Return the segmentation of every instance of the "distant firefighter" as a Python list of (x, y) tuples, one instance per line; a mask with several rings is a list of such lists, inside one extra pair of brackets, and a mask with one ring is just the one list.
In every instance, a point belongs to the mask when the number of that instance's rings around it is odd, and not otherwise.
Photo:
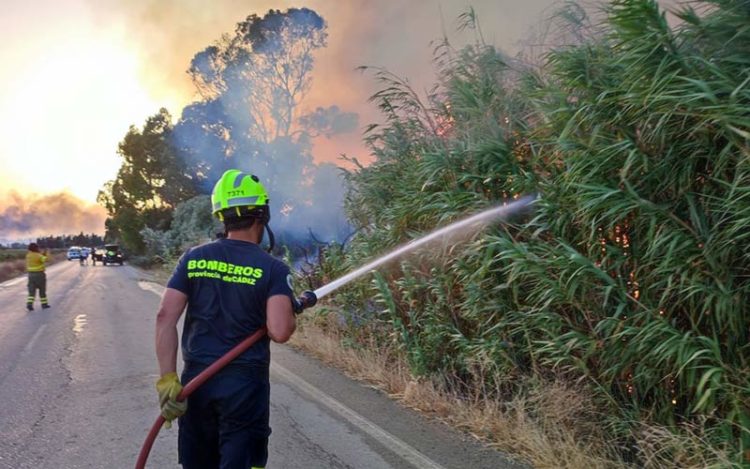
[(30, 243), (28, 247), (28, 252), (26, 256), (26, 260), (28, 276), (28, 286), (27, 311), (33, 311), (33, 304), (35, 300), (37, 290), (39, 290), (40, 301), (43, 309), (50, 308), (46, 294), (46, 281), (45, 264), (47, 260), (48, 252), (45, 248), (43, 254), (36, 243)]

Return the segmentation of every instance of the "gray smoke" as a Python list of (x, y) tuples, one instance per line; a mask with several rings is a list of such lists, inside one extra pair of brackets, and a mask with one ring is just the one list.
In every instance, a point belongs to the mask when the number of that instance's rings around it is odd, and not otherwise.
[(87, 203), (66, 192), (44, 195), (34, 195), (25, 197), (15, 192), (10, 192), (4, 200), (0, 201), (0, 235), (3, 239), (24, 238), (41, 235), (52, 235), (78, 233), (103, 233), (106, 213), (102, 207)]
[[(303, 109), (326, 108), (335, 102), (340, 108), (358, 113), (360, 124), (367, 125), (380, 119), (378, 108), (367, 101), (379, 86), (371, 77), (355, 71), (360, 66), (384, 67), (398, 75), (407, 77), (417, 90), (427, 89), (434, 81), (434, 68), (431, 62), (434, 41), (446, 34), (459, 45), (472, 38), (472, 31), (457, 32), (457, 18), (471, 5), (475, 9), (485, 39), (512, 55), (521, 48), (520, 43), (528, 38), (539, 23), (551, 15), (561, 0), (377, 0), (308, 0), (303, 4), (317, 12), (328, 22), (328, 46), (317, 53), (311, 90)], [(271, 8), (283, 9), (301, 5), (293, 0), (215, 0), (211, 2), (195, 0), (86, 0), (98, 24), (122, 24), (127, 32), (128, 42), (140, 53), (143, 63), (142, 76), (151, 86), (155, 96), (181, 94), (188, 103), (195, 95), (195, 89), (185, 71), (196, 53), (226, 33), (231, 33), (236, 23), (251, 11), (261, 14)], [(365, 162), (369, 159), (360, 139), (350, 134), (341, 134), (321, 144), (317, 141), (313, 151), (316, 161), (334, 162), (342, 152)], [(179, 110), (171, 109), (173, 115), (179, 115)]]
[(299, 118), (299, 123), (301, 127), (305, 129), (312, 135), (324, 135), (327, 139), (337, 135), (349, 133), (356, 131), (359, 125), (359, 117), (357, 113), (351, 112), (342, 112), (337, 105), (332, 105), (326, 108), (322, 107), (317, 107), (315, 111), (304, 115)]
[[(222, 98), (206, 101), (195, 101), (200, 96), (186, 71), (199, 52), (223, 37), (231, 39), (236, 23), (253, 11), (261, 15), (271, 8), (285, 9), (298, 5), (290, 0), (257, 0), (250, 4), (242, 0), (217, 0), (209, 3), (198, 0), (87, 0), (91, 9), (101, 23), (113, 21), (126, 26), (130, 43), (142, 54), (144, 77), (152, 84), (154, 93), (168, 95), (178, 90), (188, 104), (181, 112), (173, 109), (173, 115), (183, 115), (175, 130), (175, 139), (182, 155), (204, 182), (206, 194), (223, 170), (234, 167), (257, 174), (272, 191), (273, 224), (305, 230), (309, 227), (337, 231), (343, 195), (338, 169), (318, 166), (321, 162), (344, 164), (338, 159), (342, 153), (368, 164), (370, 158), (361, 138), (362, 127), (381, 120), (380, 112), (368, 99), (380, 86), (371, 75), (355, 71), (361, 65), (382, 67), (408, 79), (418, 93), (434, 84), (433, 43), (446, 34), (458, 45), (474, 40), (475, 31), (457, 31), (458, 18), (471, 4), (476, 12), (484, 40), (512, 54), (520, 48), (518, 43), (529, 37), (530, 29), (548, 16), (557, 0), (478, 0), (468, 3), (463, 0), (418, 0), (348, 1), (308, 0), (306, 6), (316, 11), (328, 24), (327, 46), (316, 51), (310, 91), (299, 108), (304, 114), (293, 122), (304, 135), (288, 140), (234, 138), (256, 126), (252, 116), (236, 111), (246, 97), (242, 90), (226, 91)], [(201, 56), (194, 64), (200, 68), (208, 67), (207, 56)], [(325, 217), (325, 211), (335, 219)]]

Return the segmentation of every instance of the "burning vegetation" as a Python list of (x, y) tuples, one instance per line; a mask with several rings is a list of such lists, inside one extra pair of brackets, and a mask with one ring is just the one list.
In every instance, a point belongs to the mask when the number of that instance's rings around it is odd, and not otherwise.
[[(461, 402), (480, 403), (509, 417), (520, 401), (530, 405), (528, 412), (505, 423), (536, 421), (550, 446), (549, 452), (494, 427), (484, 419), (459, 422), (499, 445), (521, 453), (539, 467), (742, 467), (750, 463), (750, 332), (747, 240), (750, 210), (748, 156), (750, 150), (749, 11), (745, 3), (716, 0), (673, 12), (679, 20), (672, 27), (654, 0), (619, 0), (607, 5), (603, 22), (590, 27), (578, 8), (567, 19), (565, 46), (553, 47), (544, 60), (532, 65), (505, 56), (481, 39), (463, 49), (438, 50), (439, 84), (424, 98), (402, 80), (383, 70), (375, 73), (384, 88), (372, 98), (382, 111), (386, 124), (372, 127), (367, 138), (375, 161), (348, 174), (347, 214), (357, 232), (344, 254), (330, 249), (318, 273), (327, 279), (338, 277), (382, 253), (463, 214), (522, 194), (540, 193), (534, 215), (380, 271), (374, 279), (351, 284), (334, 298), (340, 317), (337, 324), (325, 323), (358, 351), (376, 344), (380, 355), (409, 366), (410, 373)], [(581, 416), (555, 414), (534, 397), (540, 382), (573, 388), (591, 404)], [(587, 454), (568, 459), (571, 442)], [(558, 419), (552, 431), (547, 417)]]

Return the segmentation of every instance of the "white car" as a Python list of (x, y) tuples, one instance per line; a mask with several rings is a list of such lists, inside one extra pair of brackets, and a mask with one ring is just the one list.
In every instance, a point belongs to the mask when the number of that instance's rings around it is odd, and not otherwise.
[(67, 253), (67, 260), (78, 259), (81, 257), (81, 248), (79, 247), (70, 247)]

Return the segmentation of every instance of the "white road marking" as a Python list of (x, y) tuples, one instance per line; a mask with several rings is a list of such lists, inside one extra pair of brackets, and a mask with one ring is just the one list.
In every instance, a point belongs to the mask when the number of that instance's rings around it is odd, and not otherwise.
[(24, 348), (24, 352), (28, 352), (31, 350), (35, 343), (41, 335), (44, 330), (47, 326), (47, 324), (42, 324), (37, 330), (29, 341)]
[(271, 372), (277, 374), (285, 381), (308, 395), (345, 419), (352, 424), (378, 441), (399, 456), (417, 468), (432, 469), (445, 469), (444, 467), (433, 461), (416, 449), (381, 428), (300, 378), (273, 361), (271, 367)]
[(74, 319), (74, 325), (72, 330), (77, 333), (78, 333), (82, 332), (84, 327), (87, 323), (86, 314), (78, 314)]
[[(5, 288), (14, 286), (19, 284), (27, 280), (27, 274), (23, 274), (18, 277), (8, 280), (4, 282), (0, 283), (0, 288)], [(57, 270), (61, 270), (65, 264), (63, 262), (59, 262), (54, 264), (46, 269), (46, 273), (48, 274), (56, 272)]]
[[(414, 466), (421, 469), (445, 469), (444, 467), (433, 461), (416, 449), (381, 428), (324, 393), (275, 362), (271, 362), (271, 371), (284, 379), (287, 383), (304, 392), (312, 398), (347, 420), (347, 421), (372, 437), (399, 456)], [(161, 296), (165, 288), (156, 283), (144, 281), (138, 281), (139, 287)]]
[(139, 280), (138, 285), (141, 289), (152, 292), (158, 296), (161, 297), (165, 289), (164, 287), (158, 284), (151, 282)]
[(15, 279), (4, 282), (0, 284), (0, 287), (10, 287), (18, 284), (25, 280), (26, 280), (26, 276), (22, 276)]

